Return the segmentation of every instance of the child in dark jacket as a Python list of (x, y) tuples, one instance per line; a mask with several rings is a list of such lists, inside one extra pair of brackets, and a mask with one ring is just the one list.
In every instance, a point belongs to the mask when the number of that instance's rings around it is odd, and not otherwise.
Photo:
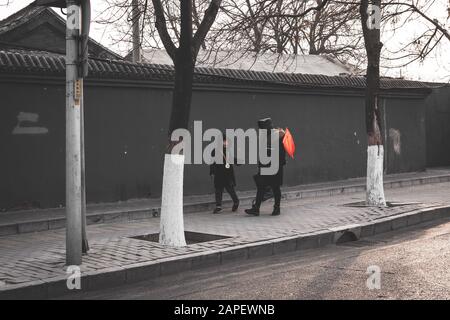
[[(222, 163), (215, 163), (210, 166), (210, 175), (214, 177), (215, 197), (216, 203), (216, 207), (212, 213), (216, 214), (220, 213), (222, 209), (222, 198), (224, 189), (228, 192), (231, 197), (233, 201), (233, 205), (232, 210), (233, 212), (237, 211), (239, 204), (239, 200), (235, 191), (236, 182), (234, 172), (233, 165), (227, 162), (226, 154), (227, 142), (224, 137), (223, 146), (223, 150), (222, 155), (223, 159)], [(212, 156), (215, 156), (214, 150)]]

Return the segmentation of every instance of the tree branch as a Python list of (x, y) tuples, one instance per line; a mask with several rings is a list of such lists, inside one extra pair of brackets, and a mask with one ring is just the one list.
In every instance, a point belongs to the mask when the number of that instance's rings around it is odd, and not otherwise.
[(389, 2), (391, 3), (386, 3), (386, 5), (393, 5), (406, 6), (410, 8), (413, 12), (415, 12), (434, 25), (438, 31), (439, 30), (450, 42), (450, 35), (449, 31), (444, 28), (444, 27), (440, 25), (438, 21), (429, 17), (413, 4), (408, 3), (396, 2)]
[(314, 11), (319, 11), (323, 9), (327, 4), (330, 1), (328, 0), (323, 0), (323, 1), (319, 3), (316, 7), (311, 7), (300, 13), (296, 14), (285, 14), (281, 13), (277, 14), (272, 14), (266, 15), (262, 18), (268, 19), (269, 18), (300, 18), (305, 16), (310, 12), (316, 10)]
[(162, 0), (152, 0), (154, 9), (155, 17), (156, 21), (155, 22), (156, 29), (157, 29), (161, 40), (169, 56), (175, 61), (177, 49), (173, 42), (167, 29), (166, 20), (163, 7), (161, 1)]
[(205, 12), (203, 19), (200, 24), (194, 36), (193, 45), (194, 57), (196, 57), (201, 46), (204, 41), (206, 36), (209, 31), (215, 20), (221, 4), (222, 0), (211, 0), (209, 5)]

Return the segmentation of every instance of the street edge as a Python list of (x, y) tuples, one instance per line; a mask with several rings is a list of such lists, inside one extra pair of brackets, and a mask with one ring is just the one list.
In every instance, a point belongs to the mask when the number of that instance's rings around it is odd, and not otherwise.
[[(257, 258), (262, 258), (284, 253), (314, 249), (337, 243), (346, 235), (351, 234), (354, 240), (388, 232), (427, 222), (446, 219), (450, 218), (450, 206), (437, 206), (379, 219), (368, 223), (339, 226), (321, 231), (267, 240), (240, 245), (218, 250), (210, 250), (204, 253), (195, 253), (153, 261), (133, 264), (122, 267), (116, 267), (82, 273), (81, 280), (81, 287), (87, 291), (98, 290), (174, 274), (184, 271), (216, 266)], [(21, 299), (44, 299), (55, 298), (79, 292), (73, 292), (67, 289), (65, 276), (36, 281), (0, 289), (0, 300)]]

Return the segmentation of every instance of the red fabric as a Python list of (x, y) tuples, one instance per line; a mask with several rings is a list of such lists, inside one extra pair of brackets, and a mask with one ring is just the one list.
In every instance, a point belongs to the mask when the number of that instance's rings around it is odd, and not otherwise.
[(284, 137), (283, 138), (283, 145), (288, 155), (292, 158), (294, 158), (295, 149), (295, 145), (294, 140), (288, 128), (286, 128)]

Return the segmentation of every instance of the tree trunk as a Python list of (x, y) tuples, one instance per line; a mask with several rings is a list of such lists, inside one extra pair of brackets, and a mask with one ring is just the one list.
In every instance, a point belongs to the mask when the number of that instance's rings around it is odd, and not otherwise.
[(168, 134), (169, 134), (169, 146), (164, 161), (164, 165), (162, 197), (160, 228), (159, 242), (164, 245), (177, 246), (186, 246), (184, 231), (183, 206), (184, 162), (184, 155), (172, 154), (172, 148), (174, 143), (171, 139), (172, 132), (177, 129), (182, 128), (188, 129), (188, 127), (192, 95), (193, 75), (195, 62), (193, 54), (192, 37), (192, 1), (180, 0), (181, 20), (181, 26), (180, 45), (175, 54), (174, 60), (175, 76), (175, 83), (173, 93), (172, 108)]
[(165, 154), (163, 178), (161, 214), (160, 225), (159, 244), (180, 247), (187, 245), (186, 244), (184, 230), (183, 207), (183, 187), (184, 155), (169, 154)]
[(172, 101), (172, 109), (169, 127), (169, 138), (173, 131), (179, 128), (188, 128), (192, 95), (193, 76), (194, 68), (192, 54), (186, 53), (184, 55), (180, 50), (177, 54), (175, 65), (175, 82)]
[(156, 19), (155, 25), (166, 50), (174, 62), (175, 74), (175, 83), (173, 93), (172, 108), (169, 126), (168, 137), (169, 141), (167, 151), (165, 155), (164, 164), (159, 242), (164, 245), (179, 246), (186, 246), (184, 230), (183, 211), (183, 183), (184, 155), (171, 152), (174, 146), (181, 141), (171, 141), (172, 132), (178, 129), (188, 129), (195, 61), (199, 50), (218, 13), (222, 0), (211, 0), (202, 20), (197, 26), (197, 31), (193, 38), (193, 0), (179, 0), (181, 19), (179, 48), (175, 46), (167, 29), (164, 11), (161, 0), (152, 0)]
[[(165, 156), (164, 163), (161, 215), (160, 226), (160, 235), (159, 242), (164, 245), (179, 246), (185, 246), (183, 210), (184, 155), (174, 154), (171, 153), (173, 143), (169, 141), (169, 147)], [(188, 126), (192, 93), (193, 71), (193, 65), (192, 60), (186, 60), (186, 56), (177, 53), (177, 61), (175, 64), (175, 85), (173, 93), (173, 97), (172, 110), (169, 129), (169, 139), (173, 131), (179, 128), (187, 128)]]
[[(366, 204), (374, 206), (386, 206), (384, 193), (383, 178), (383, 164), (384, 154), (383, 141), (381, 133), (382, 129), (381, 122), (381, 113), (379, 107), (380, 73), (380, 55), (382, 44), (380, 41), (380, 29), (378, 23), (368, 23), (369, 19), (373, 19), (373, 16), (368, 14), (369, 4), (369, 0), (361, 0), (360, 12), (368, 63), (366, 77), (365, 106), (366, 129), (368, 138), (367, 165), (367, 177)], [(373, 0), (372, 5), (381, 8), (381, 0)]]
[(132, 55), (132, 60), (134, 63), (141, 62), (141, 55), (140, 40), (141, 36), (140, 25), (140, 14), (139, 1), (137, 0), (132, 0)]

